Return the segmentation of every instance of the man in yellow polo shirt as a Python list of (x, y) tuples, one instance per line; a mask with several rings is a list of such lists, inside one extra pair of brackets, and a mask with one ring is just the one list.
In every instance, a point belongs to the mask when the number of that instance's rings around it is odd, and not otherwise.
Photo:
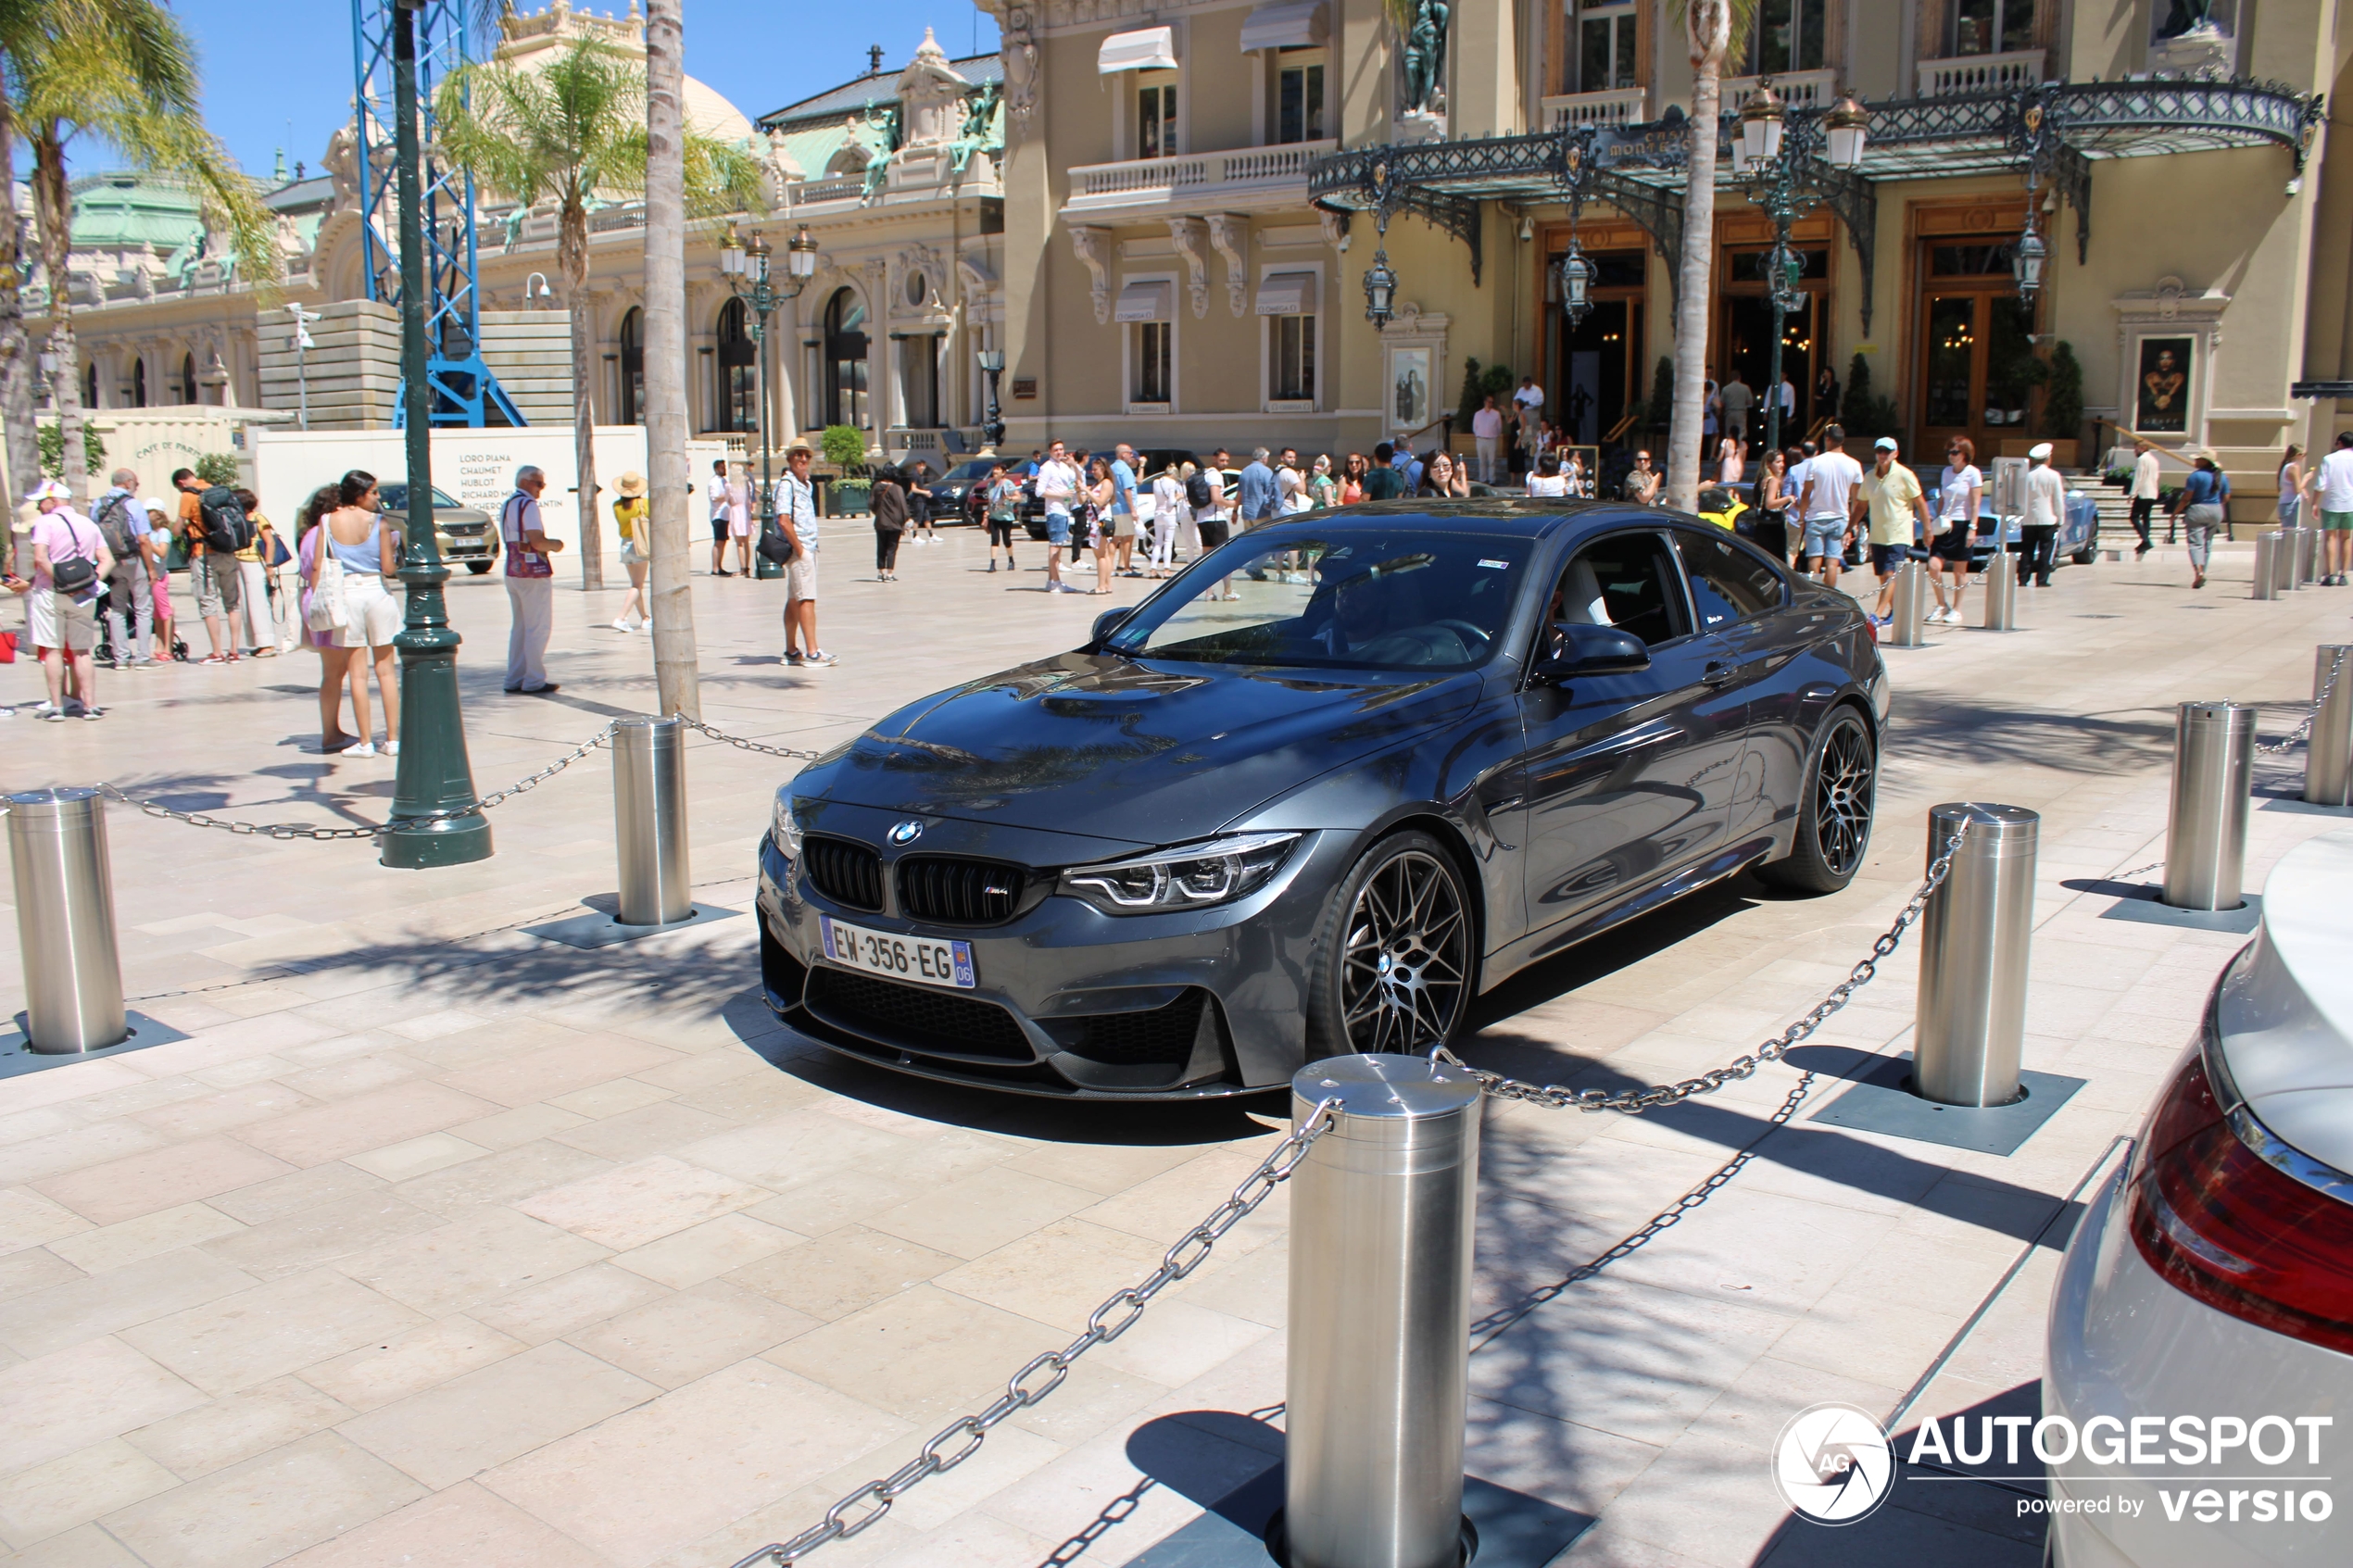
[(1865, 472), (1852, 502), (1857, 522), (1868, 517), (1869, 554), (1881, 585), (1872, 616), (1875, 624), (1884, 626), (1890, 622), (1895, 575), (1909, 558), (1909, 548), (1934, 532), (1918, 477), (1896, 458), (1899, 445), (1892, 436), (1882, 436), (1875, 442), (1874, 465)]

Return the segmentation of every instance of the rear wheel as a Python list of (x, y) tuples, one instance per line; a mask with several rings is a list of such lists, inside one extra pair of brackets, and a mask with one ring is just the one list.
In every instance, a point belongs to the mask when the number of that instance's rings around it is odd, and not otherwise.
[(474, 575), (483, 575), (488, 573), (494, 562), (488, 560), (465, 562), (469, 571)]
[(1836, 709), (1816, 742), (1807, 772), (1794, 842), (1789, 856), (1756, 868), (1760, 878), (1774, 885), (1813, 895), (1840, 891), (1854, 879), (1867, 852), (1875, 811), (1876, 746), (1868, 725), (1851, 708)]
[(1320, 932), (1314, 984), (1306, 1015), (1309, 1059), (1353, 1053), (1418, 1054), (1453, 1039), (1467, 1009), (1473, 979), (1472, 918), (1464, 880), (1446, 847), (1429, 834), (1411, 831), (1388, 837), (1365, 854), (1336, 891)]

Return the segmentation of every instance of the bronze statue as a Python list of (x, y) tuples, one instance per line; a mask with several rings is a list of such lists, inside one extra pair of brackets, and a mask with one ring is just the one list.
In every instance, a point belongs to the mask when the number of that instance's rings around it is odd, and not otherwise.
[(1442, 90), (1451, 6), (1443, 0), (1415, 0), (1414, 16), (1403, 41), (1404, 109), (1410, 111), (1432, 109)]

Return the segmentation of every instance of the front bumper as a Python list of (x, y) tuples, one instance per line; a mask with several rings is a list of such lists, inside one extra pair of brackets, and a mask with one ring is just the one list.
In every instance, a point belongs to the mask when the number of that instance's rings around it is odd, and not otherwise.
[(497, 537), (485, 523), (475, 532), (454, 532), (447, 527), (436, 529), (436, 546), (443, 559), (462, 561), (496, 558), (497, 552)]
[[(1161, 915), (1111, 917), (1075, 898), (1049, 896), (1000, 926), (938, 926), (828, 902), (764, 836), (758, 858), (763, 990), (770, 1008), (802, 1032), (847, 1056), (922, 1076), (1066, 1099), (1202, 1098), (1263, 1092), (1285, 1085), (1304, 1060), (1304, 1021), (1315, 935), (1330, 892), (1349, 866), (1350, 834), (1307, 834), (1267, 885), (1228, 906)], [(889, 981), (843, 968), (822, 956), (821, 913), (879, 932), (969, 941), (977, 985), (959, 991)]]

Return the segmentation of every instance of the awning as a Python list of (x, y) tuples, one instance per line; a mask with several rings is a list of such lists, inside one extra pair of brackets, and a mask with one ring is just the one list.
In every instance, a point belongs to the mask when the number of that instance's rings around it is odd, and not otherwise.
[(1122, 288), (1116, 304), (1115, 320), (1120, 322), (1165, 322), (1173, 320), (1173, 284), (1165, 281), (1127, 282)]
[(1164, 26), (1113, 34), (1102, 43), (1099, 56), (1099, 73), (1109, 75), (1129, 70), (1176, 69), (1177, 62), (1173, 47), (1173, 28)]
[(1327, 41), (1327, 28), (1324, 0), (1286, 0), (1282, 3), (1260, 6), (1247, 17), (1240, 31), (1240, 48), (1245, 53), (1266, 48), (1322, 46)]
[(1311, 272), (1286, 272), (1269, 275), (1260, 285), (1256, 298), (1255, 314), (1263, 316), (1311, 315), (1316, 310), (1318, 275)]

